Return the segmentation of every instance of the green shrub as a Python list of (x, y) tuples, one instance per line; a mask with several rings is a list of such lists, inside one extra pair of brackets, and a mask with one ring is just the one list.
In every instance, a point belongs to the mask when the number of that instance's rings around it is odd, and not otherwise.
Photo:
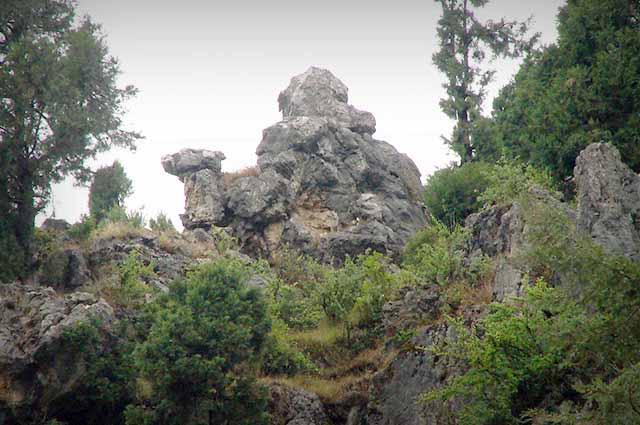
[(468, 250), (469, 233), (467, 229), (457, 226), (451, 229), (439, 222), (433, 222), (414, 236), (408, 243), (402, 255), (402, 266), (423, 281), (444, 285), (457, 281), (463, 281), (471, 286), (482, 280), (493, 268), (491, 261), (485, 256), (474, 256), (470, 263), (465, 261), (465, 254)]
[(153, 292), (152, 288), (143, 282), (142, 278), (148, 278), (154, 275), (153, 264), (146, 265), (141, 261), (139, 252), (132, 250), (127, 257), (125, 261), (118, 266), (117, 273), (118, 282), (114, 290), (113, 300), (120, 306), (127, 308), (140, 308), (145, 302), (145, 296)]
[(163, 232), (168, 232), (175, 233), (176, 231), (175, 227), (172, 222), (170, 218), (164, 213), (160, 212), (155, 219), (151, 218), (149, 221), (149, 225), (150, 229), (156, 232), (162, 233)]
[(333, 270), (327, 277), (326, 281), (317, 288), (318, 301), (326, 316), (332, 321), (344, 326), (347, 340), (351, 340), (351, 333), (355, 326), (364, 327), (370, 326), (379, 320), (383, 304), (392, 298), (398, 282), (389, 270), (390, 264), (388, 259), (378, 252), (368, 252), (359, 256), (354, 260), (348, 257), (341, 268)]
[(90, 215), (82, 215), (80, 221), (71, 225), (67, 233), (70, 237), (78, 241), (87, 241), (91, 236), (93, 231), (97, 228), (97, 224), (95, 218)]
[(452, 166), (437, 171), (427, 179), (424, 192), (424, 202), (432, 217), (452, 228), (459, 224), (464, 224), (464, 220), (468, 215), (478, 211), (484, 205), (478, 198), (486, 188), (488, 184), (487, 172), (491, 167), (485, 163), (473, 162), (460, 166)]
[(625, 257), (609, 255), (588, 236), (579, 234), (571, 221), (560, 212), (530, 200), (524, 207), (530, 247), (524, 256), (534, 274), (563, 282), (561, 287), (549, 287), (541, 277), (524, 298), (494, 305), (493, 312), (469, 330), (459, 322), (452, 323), (457, 330), (458, 340), (448, 342), (439, 354), (461, 360), (468, 365), (468, 371), (443, 388), (426, 395), (429, 400), (465, 399), (464, 407), (457, 413), (462, 424), (519, 424), (526, 420), (532, 423), (636, 423), (640, 420), (638, 382), (638, 370), (640, 363), (640, 328), (635, 312), (640, 311), (640, 264)]
[(323, 316), (322, 310), (310, 294), (305, 294), (305, 292), (296, 285), (287, 284), (278, 278), (274, 278), (269, 280), (267, 291), (270, 302), (270, 311), (272, 316), (281, 320), (290, 328), (298, 330), (310, 329), (316, 327), (319, 323)]
[(281, 320), (277, 318), (272, 318), (272, 330), (266, 341), (262, 356), (262, 372), (271, 375), (292, 375), (316, 372), (317, 368), (311, 360), (298, 348), (296, 343), (290, 337), (291, 331), (287, 325)]
[(267, 306), (260, 291), (242, 284), (248, 277), (247, 268), (236, 261), (224, 259), (213, 263), (202, 264), (189, 273), (186, 279), (175, 281), (168, 294), (160, 296), (152, 310), (150, 327), (146, 340), (135, 349), (135, 364), (142, 380), (148, 383), (146, 392), (140, 390), (138, 404), (127, 409), (127, 423), (131, 425), (151, 423), (170, 424), (187, 424), (214, 423), (255, 424), (268, 423), (266, 408), (266, 393), (256, 384), (250, 367), (258, 358), (270, 329)]
[(98, 320), (78, 323), (75, 327), (66, 329), (63, 334), (64, 346), (74, 354), (76, 363), (81, 358), (85, 368), (78, 380), (79, 386), (54, 403), (49, 414), (62, 423), (70, 425), (97, 425), (107, 423), (116, 425), (124, 424), (124, 409), (132, 401), (134, 396), (135, 372), (130, 358), (134, 343), (126, 338), (126, 325), (124, 321), (116, 325), (107, 333)]
[(479, 201), (485, 205), (502, 204), (507, 204), (519, 198), (529, 190), (532, 186), (536, 185), (548, 190), (553, 193), (556, 188), (554, 180), (547, 171), (536, 168), (530, 164), (526, 165), (518, 162), (501, 159), (495, 166), (487, 169), (485, 173), (487, 183), (486, 188), (478, 198)]
[(143, 209), (133, 210), (127, 212), (127, 210), (119, 206), (115, 206), (106, 212), (104, 218), (98, 227), (102, 227), (109, 223), (122, 223), (137, 229), (143, 229), (146, 225), (146, 220)]

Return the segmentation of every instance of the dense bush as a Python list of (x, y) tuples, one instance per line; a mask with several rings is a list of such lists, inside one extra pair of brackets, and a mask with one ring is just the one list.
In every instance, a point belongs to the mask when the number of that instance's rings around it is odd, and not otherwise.
[(452, 229), (437, 221), (432, 223), (415, 235), (408, 243), (402, 255), (402, 264), (403, 268), (414, 274), (420, 280), (429, 283), (436, 283), (440, 285), (446, 285), (457, 281), (461, 281), (471, 286), (485, 277), (493, 269), (489, 259), (481, 255), (476, 256), (470, 261), (465, 261), (465, 255), (468, 251), (469, 234), (467, 229), (457, 226)]
[(264, 391), (256, 384), (251, 372), (252, 365), (261, 351), (270, 328), (266, 304), (258, 289), (246, 287), (243, 283), (248, 278), (245, 264), (232, 260), (221, 260), (214, 263), (203, 264), (188, 274), (187, 278), (174, 283), (169, 293), (159, 297), (154, 306), (147, 338), (134, 350), (135, 364), (146, 386), (138, 389), (138, 404), (127, 409), (127, 424), (155, 423), (160, 424), (219, 423), (250, 424), (268, 423), (265, 414), (266, 401)]
[(343, 326), (349, 341), (353, 327), (364, 327), (371, 326), (379, 320), (383, 305), (386, 301), (390, 300), (400, 283), (396, 276), (390, 272), (390, 261), (381, 254), (376, 252), (368, 252), (353, 259), (348, 257), (341, 268), (332, 270), (323, 284), (318, 287), (317, 295), (318, 301), (328, 319)]
[(468, 366), (467, 372), (456, 378), (448, 385), (427, 395), (428, 400), (462, 397), (466, 401), (458, 415), (463, 424), (517, 424), (526, 419), (548, 423), (636, 423), (640, 420), (638, 382), (640, 359), (640, 327), (635, 312), (640, 311), (638, 288), (640, 281), (640, 265), (626, 258), (608, 255), (589, 238), (576, 233), (575, 228), (561, 213), (534, 203), (527, 207), (531, 247), (527, 254), (533, 273), (551, 279), (561, 277), (563, 287), (551, 287), (542, 280), (528, 290), (524, 298), (493, 306), (493, 312), (470, 330), (455, 321), (451, 324), (457, 329), (458, 340), (448, 342), (440, 354), (463, 360)]
[(463, 224), (466, 217), (470, 214), (478, 211), (483, 204), (479, 197), (488, 185), (487, 172), (491, 166), (480, 162), (473, 162), (458, 166), (452, 166), (437, 171), (427, 179), (424, 192), (424, 201), (430, 214), (437, 220), (452, 228), (459, 224)]

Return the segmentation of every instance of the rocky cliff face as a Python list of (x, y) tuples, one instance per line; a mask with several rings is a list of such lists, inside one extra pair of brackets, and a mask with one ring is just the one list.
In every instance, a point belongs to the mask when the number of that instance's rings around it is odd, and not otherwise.
[[(550, 208), (575, 224), (577, 232), (589, 235), (609, 253), (625, 255), (635, 259), (640, 251), (640, 236), (638, 220), (640, 209), (640, 177), (622, 162), (618, 152), (611, 144), (591, 144), (578, 157), (574, 173), (578, 203), (577, 209), (561, 201), (547, 191), (533, 187), (528, 195), (533, 204), (528, 206), (517, 204), (493, 206), (468, 217), (466, 225), (472, 235), (468, 257), (483, 254), (493, 259), (496, 266), (492, 284), (494, 300), (501, 301), (507, 297), (523, 295), (522, 278), (529, 268), (524, 255), (529, 246), (528, 237), (533, 229), (527, 221), (524, 209), (532, 206)], [(381, 425), (456, 423), (447, 414), (458, 407), (454, 404), (446, 406), (416, 402), (422, 394), (441, 386), (449, 379), (464, 370), (464, 365), (447, 363), (443, 358), (436, 356), (428, 349), (411, 349), (400, 352), (391, 363), (377, 373), (370, 388), (370, 395), (363, 423)], [(425, 287), (411, 290), (412, 296), (385, 304), (384, 313), (388, 328), (393, 328), (421, 317), (432, 306), (441, 301), (436, 290)], [(418, 329), (410, 342), (410, 347), (433, 347), (442, 341), (456, 336), (445, 324), (436, 322)], [(470, 305), (462, 313), (465, 323), (474, 323), (486, 314), (486, 305)], [(558, 276), (558, 283), (563, 284), (563, 276)]]
[(376, 123), (372, 114), (361, 111), (348, 104), (347, 87), (327, 70), (313, 68), (293, 78), (288, 88), (278, 98), (283, 120), (264, 130), (258, 149), (258, 175), (241, 177), (226, 185), (219, 166), (224, 154), (217, 152), (186, 150), (163, 158), (162, 163), (167, 172), (178, 176), (185, 185), (186, 202), (183, 223), (187, 229), (215, 226), (230, 226), (248, 253), (267, 255), (287, 244), (326, 261), (360, 253), (368, 248), (392, 254), (398, 253), (409, 237), (425, 224), (425, 216), (419, 200), (421, 191), (420, 174), (414, 163), (405, 155), (398, 153), (390, 144), (372, 138)]
[(115, 319), (113, 310), (105, 301), (87, 293), (77, 292), (62, 297), (51, 288), (36, 287), (13, 285), (0, 285), (0, 423), (11, 422), (11, 418), (5, 417), (8, 411), (16, 412), (24, 423), (29, 418), (35, 418), (47, 409), (57, 399), (73, 392), (86, 367), (82, 353), (65, 344), (64, 333), (79, 323), (97, 319), (106, 330)]

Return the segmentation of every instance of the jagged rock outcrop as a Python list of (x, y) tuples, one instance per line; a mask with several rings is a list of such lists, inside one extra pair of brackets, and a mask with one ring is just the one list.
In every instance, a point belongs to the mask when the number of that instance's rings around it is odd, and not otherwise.
[[(139, 235), (133, 235), (129, 237), (120, 238), (112, 237), (95, 239), (88, 250), (88, 261), (91, 269), (99, 280), (101, 267), (106, 266), (106, 274), (113, 275), (112, 265), (124, 263), (130, 255), (135, 255), (145, 265), (151, 265), (154, 272), (152, 276), (142, 276), (140, 278), (161, 291), (167, 291), (171, 281), (184, 275), (189, 267), (196, 263), (198, 252), (192, 252), (192, 248), (181, 235), (165, 235), (162, 240), (151, 232), (144, 231)], [(208, 247), (212, 252), (214, 248), (213, 243), (205, 242), (197, 243)], [(187, 233), (186, 238), (190, 237)]]
[(225, 200), (221, 168), (221, 161), (225, 159), (224, 153), (204, 150), (184, 149), (175, 154), (163, 156), (161, 161), (164, 169), (167, 173), (178, 176), (184, 185), (185, 197), (185, 214), (181, 216), (184, 226), (188, 229), (200, 227), (208, 228), (213, 223), (221, 222), (224, 218), (224, 210)]
[[(392, 254), (398, 253), (409, 237), (425, 224), (425, 216), (419, 198), (422, 188), (418, 169), (407, 156), (399, 153), (389, 144), (370, 137), (375, 130), (374, 116), (348, 105), (347, 87), (327, 70), (312, 68), (303, 74), (293, 78), (289, 87), (278, 97), (284, 120), (264, 130), (262, 140), (257, 149), (259, 171), (257, 175), (237, 178), (226, 186), (217, 161), (210, 162), (209, 158), (223, 158), (222, 153), (186, 150), (162, 159), (166, 171), (179, 176), (185, 184), (186, 210), (183, 221), (186, 228), (218, 226), (230, 226), (247, 253), (268, 255), (284, 245), (290, 245), (325, 261), (340, 260), (346, 255), (357, 255), (369, 248)], [(188, 162), (188, 168), (176, 166)]]
[(271, 422), (274, 425), (329, 425), (330, 421), (318, 396), (301, 388), (297, 388), (275, 383), (269, 384), (270, 394), (269, 411), (272, 417)]
[(590, 235), (609, 252), (624, 255), (640, 261), (640, 177), (622, 162), (619, 151), (611, 144), (597, 143), (588, 146), (577, 158), (574, 173), (578, 203), (578, 227)]
[(469, 258), (482, 254), (494, 260), (495, 264), (495, 274), (493, 280), (493, 294), (496, 301), (501, 301), (510, 296), (518, 296), (523, 295), (522, 278), (529, 270), (523, 255), (528, 248), (527, 235), (531, 230), (527, 224), (524, 215), (525, 210), (529, 208), (536, 208), (542, 205), (552, 208), (575, 223), (576, 217), (576, 211), (543, 188), (534, 186), (529, 190), (528, 195), (531, 205), (524, 206), (516, 202), (509, 205), (496, 205), (466, 217), (465, 225), (470, 231), (471, 236)]
[(113, 309), (103, 300), (82, 292), (61, 296), (51, 288), (47, 288), (14, 284), (0, 285), (0, 420), (4, 418), (9, 420), (15, 414), (26, 423), (28, 417), (47, 411), (49, 405), (65, 395), (73, 391), (86, 367), (82, 353), (65, 343), (64, 336), (65, 330), (70, 329), (80, 323), (96, 319), (107, 330), (115, 319)]

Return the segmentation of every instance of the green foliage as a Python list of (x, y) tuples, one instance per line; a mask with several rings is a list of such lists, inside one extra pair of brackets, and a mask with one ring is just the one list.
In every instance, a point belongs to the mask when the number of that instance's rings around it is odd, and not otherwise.
[(270, 310), (272, 317), (282, 320), (288, 328), (300, 330), (316, 328), (323, 316), (322, 310), (315, 300), (312, 292), (308, 292), (308, 285), (295, 283), (290, 285), (284, 282), (279, 278), (274, 278), (269, 280), (267, 291), (270, 302)]
[(139, 252), (132, 250), (127, 257), (125, 261), (120, 264), (117, 270), (118, 281), (114, 292), (113, 299), (117, 305), (127, 308), (139, 308), (144, 305), (146, 295), (153, 292), (149, 286), (142, 281), (143, 278), (148, 278), (154, 276), (153, 264), (146, 265), (141, 261)]
[(461, 320), (450, 321), (457, 331), (457, 340), (448, 345), (442, 354), (465, 361), (469, 368), (467, 372), (442, 389), (431, 392), (425, 397), (428, 401), (462, 396), (466, 401), (458, 415), (462, 424), (520, 424), (518, 419), (530, 408), (540, 402), (546, 397), (548, 401), (559, 400), (561, 395), (554, 391), (560, 391), (569, 365), (563, 364), (562, 360), (566, 355), (562, 347), (555, 344), (553, 340), (558, 325), (566, 326), (574, 321), (566, 322), (568, 316), (575, 320), (576, 305), (568, 306), (559, 313), (552, 307), (559, 297), (559, 290), (551, 288), (543, 281), (539, 281), (536, 285), (530, 288), (526, 300), (515, 300), (510, 304), (494, 304), (492, 313), (471, 329), (465, 327)]
[(477, 19), (472, 8), (484, 7), (489, 0), (435, 0), (442, 6), (442, 15), (439, 21), (437, 30), (440, 49), (432, 55), (435, 66), (447, 77), (444, 86), (448, 95), (440, 101), (441, 110), (449, 117), (457, 122), (451, 139), (444, 140), (460, 157), (463, 164), (472, 161), (476, 142), (470, 138), (476, 123), (481, 117), (482, 103), (486, 95), (486, 87), (492, 81), (495, 71), (481, 69), (488, 52), (494, 57), (517, 57), (530, 50), (536, 41), (537, 35), (530, 39), (525, 38), (528, 28), (528, 22), (522, 23), (506, 20), (481, 22)]
[(402, 264), (405, 269), (411, 272), (419, 279), (431, 283), (436, 283), (440, 285), (446, 285), (458, 281), (464, 281), (471, 285), (475, 284), (487, 275), (492, 268), (491, 262), (484, 256), (475, 256), (470, 264), (464, 262), (469, 236), (467, 230), (459, 226), (451, 230), (443, 224), (437, 221), (432, 223), (415, 235), (413, 239), (408, 242), (402, 257)]
[(640, 419), (640, 412), (635, 408), (640, 402), (637, 380), (640, 357), (640, 327), (635, 312), (640, 310), (638, 287), (640, 283), (640, 264), (627, 258), (608, 255), (588, 237), (578, 234), (573, 224), (558, 211), (533, 202), (523, 209), (529, 212), (526, 218), (531, 246), (526, 256), (534, 274), (551, 279), (560, 279), (562, 287), (551, 287), (541, 279), (527, 291), (526, 297), (494, 305), (493, 312), (469, 330), (454, 320), (458, 339), (448, 342), (439, 354), (462, 360), (469, 366), (466, 372), (441, 389), (427, 395), (428, 400), (462, 397), (466, 403), (458, 415), (463, 424), (521, 423), (525, 419), (564, 424), (593, 423), (637, 423)]
[(346, 332), (347, 341), (351, 339), (351, 332), (355, 326), (364, 327), (370, 326), (379, 320), (384, 302), (391, 299), (399, 283), (390, 271), (389, 260), (377, 252), (368, 252), (359, 256), (354, 260), (348, 257), (342, 267), (334, 270), (327, 276), (327, 280), (317, 288), (318, 301), (326, 316), (332, 321), (343, 325)]
[(516, 200), (527, 194), (528, 190), (533, 186), (538, 186), (548, 190), (553, 193), (555, 190), (555, 182), (548, 172), (536, 168), (531, 165), (502, 159), (493, 167), (486, 169), (486, 177), (487, 185), (485, 190), (478, 197), (478, 201), (485, 205), (502, 204), (507, 204)]
[(590, 143), (603, 141), (612, 143), (619, 149), (623, 160), (637, 172), (640, 168), (640, 57), (636, 54), (640, 49), (640, 12), (635, 2), (626, 0), (571, 0), (562, 8), (558, 17), (558, 41), (528, 58), (517, 74), (513, 82), (504, 88), (494, 103), (494, 149), (519, 158), (537, 167), (549, 169), (556, 181), (568, 185), (578, 154)]
[(155, 219), (153, 217), (149, 221), (149, 227), (154, 231), (162, 233), (163, 232), (168, 232), (175, 233), (176, 230), (170, 218), (164, 213), (160, 212)]
[(270, 328), (266, 304), (258, 289), (246, 287), (243, 283), (248, 277), (246, 267), (233, 259), (200, 265), (188, 274), (187, 279), (175, 282), (168, 294), (159, 297), (153, 311), (151, 325), (146, 340), (135, 349), (136, 366), (149, 387), (148, 394), (140, 394), (139, 405), (130, 407), (127, 412), (127, 424), (155, 423), (162, 424), (214, 423), (254, 424), (267, 423), (264, 411), (266, 402), (264, 393), (255, 383), (250, 373), (251, 365), (261, 351)]
[(72, 224), (67, 233), (70, 237), (78, 241), (85, 241), (89, 240), (93, 231), (97, 228), (97, 224), (95, 218), (90, 215), (83, 215), (79, 222)]
[(311, 360), (298, 347), (296, 343), (291, 337), (291, 329), (280, 319), (272, 315), (272, 330), (266, 341), (262, 356), (262, 372), (271, 375), (292, 375), (317, 372), (317, 368)]
[(43, 281), (51, 285), (57, 286), (65, 284), (67, 272), (69, 262), (69, 258), (64, 249), (58, 249), (53, 249), (46, 254), (41, 269)]
[(132, 148), (139, 135), (122, 129), (123, 103), (136, 93), (134, 87), (118, 88), (115, 84), (120, 71), (117, 61), (109, 55), (101, 29), (88, 18), (75, 20), (75, 4), (68, 0), (8, 0), (3, 2), (0, 14), (0, 28), (2, 32), (0, 43), (0, 92), (4, 98), (0, 105), (0, 176), (0, 215), (8, 218), (3, 222), (8, 228), (9, 244), (17, 244), (23, 263), (19, 266), (28, 273), (32, 253), (31, 238), (36, 214), (45, 206), (50, 197), (50, 185), (72, 175), (82, 182), (86, 182), (90, 174), (85, 161), (115, 146)]
[(453, 166), (439, 170), (428, 178), (424, 191), (424, 202), (431, 216), (453, 229), (457, 224), (463, 224), (467, 216), (478, 211), (483, 205), (479, 197), (488, 185), (487, 175), (491, 167), (487, 164), (472, 161), (461, 166)]
[(122, 223), (137, 229), (143, 229), (146, 224), (146, 218), (142, 209), (128, 211), (121, 206), (114, 206), (108, 211), (106, 213), (99, 228), (109, 223)]
[(89, 189), (89, 208), (91, 216), (98, 222), (104, 219), (109, 211), (115, 207), (123, 208), (126, 198), (132, 194), (132, 182), (127, 176), (122, 165), (118, 161), (114, 161), (112, 165), (99, 168), (94, 174)]
[(67, 394), (53, 405), (53, 411), (49, 412), (56, 420), (69, 425), (97, 425), (107, 423), (116, 425), (124, 423), (124, 409), (133, 400), (135, 377), (135, 371), (131, 362), (132, 342), (127, 339), (125, 322), (122, 322), (109, 332), (105, 330), (99, 321), (80, 322), (76, 327), (66, 329), (63, 335), (64, 345), (76, 356), (74, 362), (82, 361), (85, 368), (80, 380), (79, 388)]

